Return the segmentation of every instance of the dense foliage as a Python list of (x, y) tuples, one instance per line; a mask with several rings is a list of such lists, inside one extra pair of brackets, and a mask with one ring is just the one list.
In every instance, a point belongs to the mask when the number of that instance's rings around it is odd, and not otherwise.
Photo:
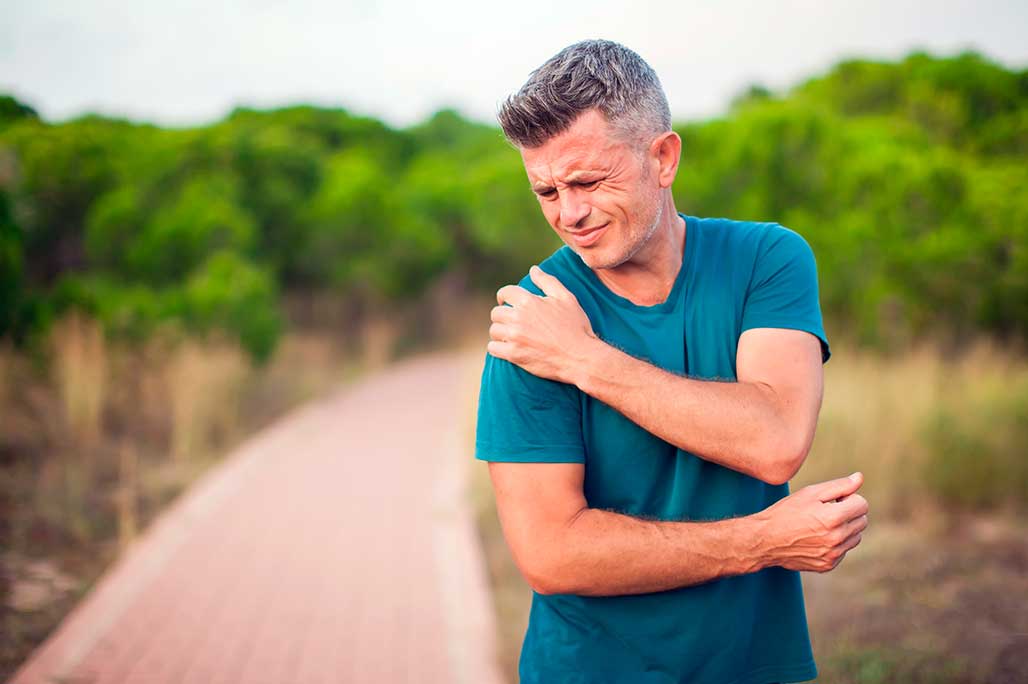
[[(222, 122), (203, 128), (174, 131), (91, 115), (55, 125), (41, 120), (31, 106), (0, 96), (0, 335), (29, 343), (63, 308), (82, 307), (98, 316), (113, 335), (146, 336), (156, 325), (171, 322), (196, 333), (218, 328), (230, 331), (259, 359), (269, 355), (282, 325), (278, 298), (291, 289), (326, 289), (379, 307), (418, 296), (443, 273), (457, 273), (469, 287), (491, 290), (520, 275), (560, 244), (541, 218), (517, 155), (494, 127), (473, 124), (446, 110), (415, 127), (400, 131), (341, 110), (300, 106), (270, 111), (236, 110)], [(1002, 337), (1028, 338), (1028, 72), (1007, 70), (971, 53), (945, 59), (915, 53), (900, 63), (848, 61), (782, 95), (755, 86), (737, 100), (727, 117), (677, 127), (684, 140), (683, 164), (674, 190), (680, 209), (689, 213), (778, 221), (804, 234), (818, 256), (823, 308), (838, 320), (851, 323), (867, 342), (884, 342), (928, 331), (960, 337), (983, 331)]]

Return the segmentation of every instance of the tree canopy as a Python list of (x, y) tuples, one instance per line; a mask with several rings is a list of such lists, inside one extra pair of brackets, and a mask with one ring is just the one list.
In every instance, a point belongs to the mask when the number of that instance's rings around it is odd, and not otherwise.
[[(167, 129), (92, 115), (56, 124), (41, 120), (31, 105), (0, 95), (0, 335), (26, 344), (66, 307), (82, 307), (99, 317), (111, 333), (145, 337), (156, 325), (170, 321), (196, 333), (219, 328), (236, 336), (256, 358), (267, 358), (281, 329), (280, 294), (293, 289), (318, 289), (372, 299), (379, 305), (417, 297), (438, 277), (457, 272), (468, 286), (488, 291), (515, 279), (561, 244), (543, 221), (518, 156), (496, 127), (473, 123), (447, 109), (404, 131), (342, 110), (300, 106), (267, 111), (237, 109), (222, 121), (195, 129)], [(823, 308), (870, 342), (881, 343), (913, 334), (934, 333), (962, 336), (978, 332), (1028, 340), (1028, 91), (1028, 72), (1007, 69), (971, 52), (946, 59), (917, 52), (897, 63), (850, 60), (781, 94), (755, 84), (738, 97), (725, 117), (675, 126), (683, 139), (683, 161), (674, 188), (678, 207), (688, 213), (780, 222), (805, 236), (817, 256)]]

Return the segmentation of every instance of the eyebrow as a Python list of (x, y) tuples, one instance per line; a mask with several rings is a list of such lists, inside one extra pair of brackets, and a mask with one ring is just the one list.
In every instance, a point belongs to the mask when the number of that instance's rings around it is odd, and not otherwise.
[[(585, 179), (603, 174), (598, 170), (577, 170), (569, 174), (565, 182), (569, 184), (580, 183)], [(550, 190), (554, 187), (544, 182), (540, 181), (532, 184), (533, 191), (537, 192)]]

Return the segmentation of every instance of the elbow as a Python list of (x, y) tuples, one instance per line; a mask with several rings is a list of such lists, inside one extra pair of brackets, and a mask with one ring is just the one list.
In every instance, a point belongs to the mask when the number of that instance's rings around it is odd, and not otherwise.
[(773, 468), (768, 468), (766, 472), (757, 478), (770, 485), (779, 486), (785, 484), (790, 481), (798, 469), (793, 469), (786, 465), (777, 465)]
[(542, 595), (565, 594), (577, 594), (585, 592), (587, 588), (582, 583), (581, 567), (578, 560), (581, 556), (577, 552), (575, 525), (590, 510), (584, 506), (570, 517), (558, 532), (545, 536), (549, 543), (536, 543), (530, 550), (526, 549), (517, 562), (525, 579), (534, 592)]
[(536, 593), (542, 595), (551, 595), (556, 594), (569, 593), (561, 589), (560, 583), (553, 575), (544, 572), (536, 573), (531, 573), (525, 572), (524, 575), (531, 589)]
[(533, 591), (538, 594), (546, 595), (576, 593), (571, 581), (573, 576), (563, 564), (538, 560), (529, 562), (521, 567), (522, 574)]
[(532, 553), (520, 554), (515, 554), (515, 561), (523, 577), (533, 592), (545, 595), (556, 593), (553, 589), (552, 574), (545, 560), (546, 555), (541, 549), (537, 548)]
[(786, 484), (797, 474), (805, 461), (810, 448), (810, 440), (784, 439), (764, 450), (759, 460), (767, 465), (756, 477), (768, 484), (776, 486)]

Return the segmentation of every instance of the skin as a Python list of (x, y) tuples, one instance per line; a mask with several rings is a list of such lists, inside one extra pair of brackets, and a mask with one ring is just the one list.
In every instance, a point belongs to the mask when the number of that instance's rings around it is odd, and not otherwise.
[[(775, 485), (788, 481), (804, 462), (812, 441), (824, 391), (819, 340), (805, 331), (765, 328), (745, 331), (737, 347), (737, 383), (705, 381), (678, 376), (621, 352), (598, 338), (575, 297), (555, 278), (533, 265), (529, 275), (545, 296), (540, 297), (512, 284), (498, 290), (487, 351), (538, 376), (570, 384), (613, 407), (651, 433), (695, 455)], [(516, 562), (536, 592), (614, 595), (666, 590), (776, 566), (794, 570), (825, 572), (833, 569), (860, 540), (867, 523), (868, 502), (856, 492), (864, 480), (860, 474), (805, 487), (755, 515), (713, 522), (668, 522), (644, 520), (589, 507), (582, 492), (583, 464), (489, 463), (501, 522)], [(582, 113), (569, 129), (538, 147), (520, 150), (527, 174), (548, 223), (612, 291), (641, 306), (665, 302), (681, 266), (687, 228), (674, 207), (671, 186), (678, 169), (682, 140), (673, 132), (661, 133), (642, 143), (617, 137), (598, 110)], [(578, 239), (598, 229), (586, 245)]]

